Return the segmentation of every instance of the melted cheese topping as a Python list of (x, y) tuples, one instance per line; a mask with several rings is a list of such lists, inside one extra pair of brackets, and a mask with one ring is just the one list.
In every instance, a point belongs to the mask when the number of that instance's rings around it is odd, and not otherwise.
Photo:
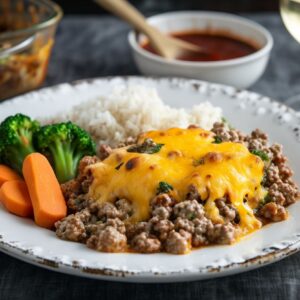
[(226, 196), (239, 213), (241, 234), (245, 234), (261, 227), (261, 223), (254, 216), (253, 209), (264, 196), (265, 192), (261, 186), (264, 164), (260, 158), (250, 153), (246, 147), (240, 143), (226, 142), (218, 144), (214, 143), (214, 133), (197, 128), (184, 129), (172, 128), (164, 131), (151, 131), (140, 135), (138, 143), (140, 144), (147, 138), (152, 138), (154, 142), (165, 144), (159, 152), (152, 154), (127, 152), (127, 147), (115, 149), (107, 159), (90, 167), (94, 177), (89, 193), (91, 198), (101, 202), (109, 201), (113, 202), (117, 199), (125, 198), (131, 201), (134, 208), (134, 212), (129, 222), (136, 222), (149, 219), (150, 201), (156, 195), (159, 182), (166, 182), (174, 188), (172, 195), (178, 201), (183, 201), (188, 193), (188, 188), (192, 183), (197, 189), (202, 200), (206, 200), (204, 206), (207, 216), (214, 222), (224, 223), (223, 218), (215, 204), (215, 200)]

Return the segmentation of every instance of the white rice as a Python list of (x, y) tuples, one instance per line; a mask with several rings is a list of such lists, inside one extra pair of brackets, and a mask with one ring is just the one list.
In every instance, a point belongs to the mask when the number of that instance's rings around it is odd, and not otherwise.
[(155, 89), (138, 85), (123, 85), (114, 88), (109, 95), (90, 100), (72, 108), (67, 114), (56, 116), (55, 121), (64, 121), (68, 119), (88, 131), (99, 144), (108, 144), (114, 146), (123, 141), (130, 136), (135, 137), (142, 132), (155, 129), (164, 129), (174, 127), (180, 127), (184, 128), (191, 124), (196, 124), (205, 129), (211, 129), (214, 122), (220, 121), (222, 116), (222, 112), (221, 108), (212, 106), (210, 102), (204, 102), (194, 106), (191, 110), (173, 108), (163, 103)]

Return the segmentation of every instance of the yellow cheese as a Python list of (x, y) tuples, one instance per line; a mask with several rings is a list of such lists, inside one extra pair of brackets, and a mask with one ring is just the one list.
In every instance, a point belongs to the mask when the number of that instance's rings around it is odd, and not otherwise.
[(261, 185), (264, 164), (260, 158), (250, 153), (246, 147), (240, 143), (226, 142), (218, 144), (214, 143), (214, 133), (197, 128), (184, 129), (172, 128), (164, 131), (151, 131), (140, 135), (138, 143), (140, 144), (147, 138), (152, 138), (154, 142), (164, 144), (159, 152), (152, 154), (127, 152), (127, 147), (115, 149), (107, 159), (90, 167), (92, 171), (94, 179), (89, 191), (89, 195), (92, 199), (102, 202), (108, 201), (112, 202), (119, 198), (126, 198), (132, 202), (134, 209), (130, 222), (137, 222), (149, 219), (149, 204), (152, 198), (156, 195), (159, 182), (166, 182), (174, 187), (173, 194), (177, 201), (183, 201), (188, 191), (188, 187), (192, 184), (196, 187), (202, 200), (205, 200), (205, 212), (215, 222), (223, 223), (223, 219), (214, 203), (217, 198), (228, 197), (232, 204), (239, 211), (241, 234), (245, 234), (260, 227), (261, 223), (256, 219), (253, 213), (254, 207), (250, 207), (250, 203), (258, 203), (258, 200), (264, 197), (265, 192)]

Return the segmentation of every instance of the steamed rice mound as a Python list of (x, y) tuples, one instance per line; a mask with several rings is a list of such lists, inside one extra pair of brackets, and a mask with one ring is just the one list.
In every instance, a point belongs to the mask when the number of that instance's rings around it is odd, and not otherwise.
[(191, 110), (172, 108), (162, 102), (156, 90), (157, 89), (136, 85), (121, 86), (115, 87), (109, 95), (90, 100), (72, 108), (66, 115), (56, 117), (54, 121), (62, 121), (68, 119), (88, 131), (99, 144), (107, 144), (115, 146), (130, 136), (135, 137), (142, 132), (157, 129), (165, 129), (173, 127), (180, 127), (184, 128), (191, 124), (196, 124), (203, 128), (208, 130), (212, 128), (213, 123), (220, 121), (222, 116), (222, 109), (213, 106), (208, 102), (201, 103), (193, 107)]

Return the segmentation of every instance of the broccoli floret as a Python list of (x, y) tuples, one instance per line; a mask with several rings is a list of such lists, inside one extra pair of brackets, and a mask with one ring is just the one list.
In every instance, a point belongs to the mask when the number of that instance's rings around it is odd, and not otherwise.
[(0, 125), (0, 162), (14, 169), (22, 175), (22, 167), (23, 161), (27, 155), (35, 151), (33, 144), (33, 135), (40, 127), (39, 123), (29, 117), (22, 114), (16, 114), (5, 119)]
[(34, 142), (37, 150), (46, 156), (52, 165), (53, 168), (60, 183), (63, 183), (75, 177), (77, 173), (78, 164), (82, 157), (88, 155), (95, 155), (95, 144), (87, 132), (71, 122), (63, 123), (43, 126), (35, 135)]

